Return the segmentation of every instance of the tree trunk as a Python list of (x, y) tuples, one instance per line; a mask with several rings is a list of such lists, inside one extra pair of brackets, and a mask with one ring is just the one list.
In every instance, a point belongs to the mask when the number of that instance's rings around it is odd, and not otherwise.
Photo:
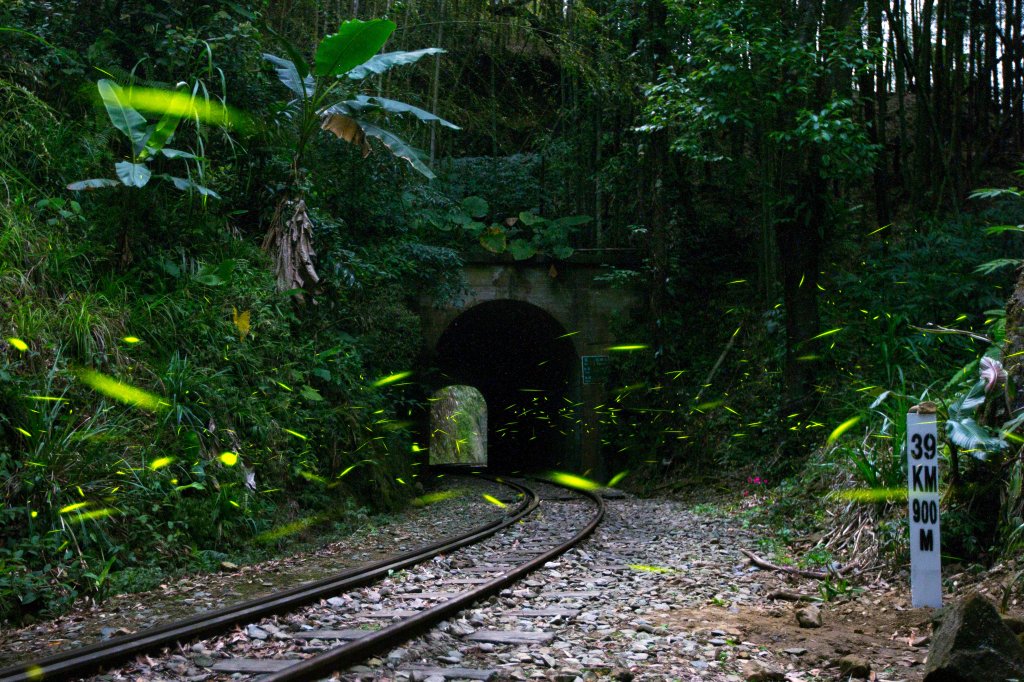
[(1005, 367), (1011, 392), (1016, 398), (1012, 406), (1015, 411), (1019, 408), (1024, 397), (1024, 270), (1018, 277), (1015, 287), (1007, 303), (1006, 314), (1006, 333), (1004, 347), (1004, 358), (1009, 359)]
[(786, 354), (784, 372), (784, 409), (789, 412), (807, 413), (813, 406), (816, 380), (822, 363), (819, 351), (820, 341), (816, 340), (820, 327), (817, 287), (823, 241), (822, 237), (826, 215), (825, 194), (827, 190), (818, 170), (816, 159), (812, 159), (790, 189), (795, 199), (793, 207), (786, 218), (779, 221), (775, 227), (783, 284), (783, 297), (786, 316)]

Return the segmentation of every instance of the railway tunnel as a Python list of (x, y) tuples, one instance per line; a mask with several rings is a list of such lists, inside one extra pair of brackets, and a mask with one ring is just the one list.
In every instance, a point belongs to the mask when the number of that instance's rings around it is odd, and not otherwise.
[(571, 468), (579, 464), (579, 360), (569, 332), (548, 312), (533, 304), (515, 300), (493, 300), (478, 304), (462, 312), (450, 322), (441, 335), (436, 347), (437, 363), (444, 383), (471, 385), (482, 393), (488, 405), (488, 458), (491, 469), (504, 472)]

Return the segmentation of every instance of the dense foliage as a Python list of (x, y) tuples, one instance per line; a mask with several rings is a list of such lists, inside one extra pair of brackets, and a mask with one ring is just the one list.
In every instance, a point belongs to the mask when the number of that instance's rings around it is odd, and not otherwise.
[(616, 357), (605, 413), (607, 466), (655, 489), (727, 463), (760, 478), (794, 475), (789, 490), (865, 488), (873, 521), (882, 529), (901, 509), (901, 415), (922, 398), (937, 401), (946, 426), (950, 551), (968, 560), (1012, 550), (1024, 541), (1017, 395), (1020, 319), (1002, 312), (1011, 293), (1024, 209), (1018, 190), (969, 193), (982, 185), (1005, 187), (1024, 147), (1022, 0), (936, 3), (932, 0), (831, 0), (484, 2), (183, 2), (176, 0), (74, 3), (10, 0), (0, 7), (0, 486), (0, 619), (15, 619), (113, 589), (142, 587), (183, 566), (206, 567), (252, 546), (273, 547), (311, 527), (346, 523), (364, 508), (393, 509), (415, 488), (415, 423), (426, 399), (418, 301), (459, 296), (460, 250), (479, 247), (517, 259), (570, 259), (578, 248), (630, 250), (640, 267), (607, 271), (606, 281), (644, 289), (647, 315), (618, 321), (620, 337), (646, 349)]

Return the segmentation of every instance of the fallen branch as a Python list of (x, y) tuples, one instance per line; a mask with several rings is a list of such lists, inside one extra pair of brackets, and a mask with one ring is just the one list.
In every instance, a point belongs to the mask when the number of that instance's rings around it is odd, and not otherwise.
[(991, 345), (995, 342), (990, 338), (986, 336), (969, 331), (950, 328), (928, 322), (924, 327), (909, 325), (912, 329), (926, 333), (939, 334), (946, 334), (963, 335), (973, 339), (987, 343)]
[(822, 571), (817, 571), (773, 564), (751, 552), (745, 549), (740, 548), (740, 551), (749, 558), (754, 565), (764, 569), (788, 573), (804, 577), (822, 580), (830, 577), (833, 575), (841, 575), (844, 569), (840, 568), (828, 572)]

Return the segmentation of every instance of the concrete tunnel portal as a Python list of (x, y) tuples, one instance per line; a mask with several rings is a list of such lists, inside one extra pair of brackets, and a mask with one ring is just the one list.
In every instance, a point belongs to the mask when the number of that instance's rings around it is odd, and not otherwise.
[(549, 313), (536, 305), (516, 300), (494, 300), (481, 303), (466, 310), (450, 322), (441, 335), (436, 347), (437, 364), (444, 384), (463, 384), (475, 387), (485, 396), (488, 412), (488, 459), (490, 468), (505, 472), (573, 468), (579, 464), (580, 403), (579, 396), (579, 359), (569, 332)]

